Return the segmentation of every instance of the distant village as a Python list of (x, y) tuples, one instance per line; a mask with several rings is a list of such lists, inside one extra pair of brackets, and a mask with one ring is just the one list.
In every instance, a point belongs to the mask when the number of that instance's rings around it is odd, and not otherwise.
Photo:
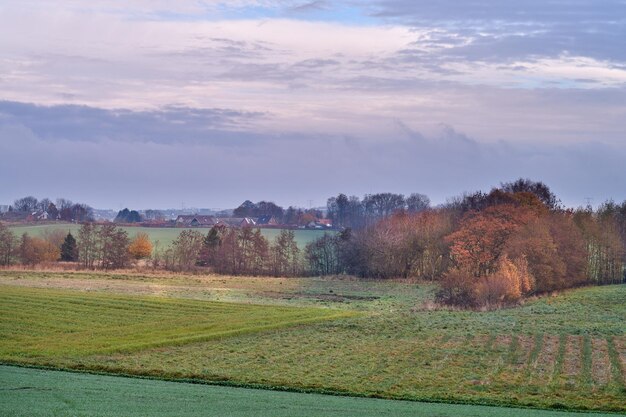
[(294, 227), (310, 229), (332, 229), (332, 224), (331, 220), (322, 218), (309, 221), (308, 223), (300, 225), (296, 224), (284, 224), (278, 221), (275, 216), (267, 215), (256, 218), (246, 217), (216, 217), (208, 215), (179, 215), (175, 221), (176, 227), (206, 227), (221, 226), (238, 228), (247, 226), (254, 227), (283, 228)]
[(291, 228), (324, 230), (333, 228), (332, 221), (324, 217), (324, 209), (306, 209), (291, 207), (285, 209), (270, 202), (253, 203), (247, 200), (234, 210), (187, 209), (151, 210), (130, 210), (126, 208), (119, 211), (94, 209), (84, 204), (76, 204), (64, 199), (58, 199), (56, 204), (46, 198), (40, 201), (33, 197), (26, 197), (15, 201), (13, 205), (0, 205), (0, 221), (9, 224), (40, 224), (61, 221), (76, 223), (91, 222), (114, 222), (119, 224), (149, 227), (209, 228), (215, 226), (221, 226), (231, 228), (251, 227), (270, 228)]

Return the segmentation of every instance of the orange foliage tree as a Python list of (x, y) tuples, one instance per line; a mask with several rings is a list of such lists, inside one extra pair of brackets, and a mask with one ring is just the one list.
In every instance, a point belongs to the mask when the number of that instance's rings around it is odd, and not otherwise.
[(52, 262), (57, 261), (60, 257), (60, 248), (45, 240), (40, 238), (27, 236), (29, 235), (25, 233), (22, 237), (19, 252), (22, 264), (35, 265), (42, 262)]
[(132, 240), (128, 248), (129, 253), (133, 258), (137, 260), (151, 257), (153, 246), (148, 235), (145, 233), (138, 233)]
[(477, 277), (485, 276), (496, 271), (499, 259), (503, 252), (509, 238), (522, 227), (537, 217), (537, 212), (525, 206), (516, 206), (512, 204), (500, 204), (502, 205), (491, 206), (481, 211), (467, 213), (460, 222), (459, 229), (445, 238), (450, 244), (450, 251), (457, 268), (465, 270)]
[(518, 232), (511, 236), (505, 247), (505, 251), (511, 259), (515, 259), (523, 257), (527, 260), (529, 269), (535, 280), (536, 284), (536, 290), (540, 292), (556, 288), (566, 273), (567, 267), (559, 254), (559, 248), (553, 236), (550, 225), (550, 221), (548, 217), (544, 217), (535, 219), (522, 227)]

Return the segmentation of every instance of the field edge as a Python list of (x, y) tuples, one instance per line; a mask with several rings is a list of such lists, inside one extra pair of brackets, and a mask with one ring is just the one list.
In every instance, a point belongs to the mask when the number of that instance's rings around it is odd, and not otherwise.
[(155, 375), (139, 372), (118, 371), (110, 367), (102, 367), (86, 366), (79, 364), (69, 367), (50, 365), (35, 364), (16, 361), (9, 361), (0, 359), (0, 366), (8, 366), (21, 368), (104, 376), (184, 383), (200, 385), (216, 386), (262, 390), (270, 391), (328, 395), (340, 397), (406, 401), (421, 403), (460, 405), (469, 405), (527, 410), (554, 411), (581, 413), (625, 415), (624, 410), (578, 408), (570, 407), (560, 403), (554, 407), (543, 408), (528, 404), (510, 402), (494, 400), (474, 401), (427, 397), (392, 395), (385, 395), (373, 393), (366, 394), (355, 392), (318, 388), (263, 384), (264, 383), (246, 383), (223, 379), (217, 379), (197, 378), (181, 376)]

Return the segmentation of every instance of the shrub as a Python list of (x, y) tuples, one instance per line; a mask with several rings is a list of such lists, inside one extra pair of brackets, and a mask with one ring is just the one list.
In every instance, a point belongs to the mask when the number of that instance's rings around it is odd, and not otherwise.
[(128, 248), (129, 253), (133, 258), (137, 260), (150, 257), (152, 253), (153, 247), (148, 235), (145, 233), (138, 233), (132, 240)]
[(494, 273), (481, 277), (477, 277), (467, 270), (457, 268), (449, 271), (441, 281), (441, 288), (437, 295), (438, 301), (448, 304), (465, 308), (494, 307), (518, 302), (524, 296), (532, 291), (535, 282), (529, 271), (526, 259), (522, 257), (512, 261), (505, 255), (499, 261), (498, 268)]

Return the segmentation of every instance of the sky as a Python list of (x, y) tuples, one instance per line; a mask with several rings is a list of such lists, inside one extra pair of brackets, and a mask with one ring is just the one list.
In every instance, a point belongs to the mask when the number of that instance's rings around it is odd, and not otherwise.
[(193, 0), (79, 1), (3, 0), (0, 4), (0, 205), (27, 195), (52, 198), (63, 197), (101, 208), (237, 207), (243, 200), (270, 200), (282, 205), (323, 206), (330, 195), (387, 192), (427, 194), (435, 204), (467, 191), (484, 190), (521, 177), (546, 182), (568, 207), (626, 198), (626, 2), (622, 0), (437, 0), (313, 0)]

